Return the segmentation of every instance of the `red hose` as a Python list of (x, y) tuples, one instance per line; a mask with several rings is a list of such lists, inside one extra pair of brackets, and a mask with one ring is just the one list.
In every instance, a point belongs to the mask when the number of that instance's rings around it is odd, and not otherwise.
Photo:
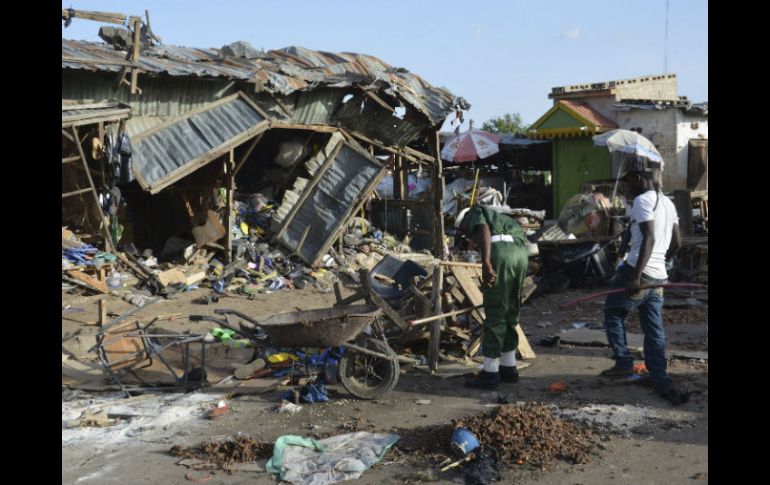
[[(565, 308), (577, 303), (593, 299), (599, 297), (622, 292), (627, 290), (624, 288), (618, 288), (610, 290), (606, 290), (568, 301), (560, 305), (561, 308)], [(665, 288), (707, 288), (707, 285), (691, 283), (669, 283), (659, 285), (641, 286), (640, 289)]]

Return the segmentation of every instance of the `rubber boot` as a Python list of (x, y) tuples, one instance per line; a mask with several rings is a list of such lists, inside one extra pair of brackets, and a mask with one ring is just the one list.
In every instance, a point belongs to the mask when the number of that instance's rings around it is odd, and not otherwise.
[(502, 365), (499, 367), (500, 381), (506, 383), (516, 383), (519, 379), (519, 375), (518, 370), (516, 366), (504, 366)]
[(500, 374), (497, 372), (489, 372), (482, 370), (479, 374), (465, 383), (466, 387), (481, 389), (496, 389), (500, 383)]

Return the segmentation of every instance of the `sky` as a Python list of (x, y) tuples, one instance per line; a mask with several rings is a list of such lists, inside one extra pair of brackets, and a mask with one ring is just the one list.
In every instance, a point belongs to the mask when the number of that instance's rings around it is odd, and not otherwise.
[[(678, 74), (678, 92), (694, 102), (708, 101), (708, 0), (668, 0), (668, 40), (666, 44), (666, 0), (589, 0), (581, 2), (557, 0), (490, 0), (473, 2), (449, 0), (260, 0), (256, 1), (234, 0), (160, 0), (72, 0), (61, 7), (139, 15), (149, 10), (152, 29), (167, 44), (194, 47), (218, 48), (240, 39), (266, 51), (292, 45), (332, 52), (356, 52), (375, 56), (395, 67), (402, 67), (466, 99), (471, 105), (461, 129), (466, 130), (471, 119), (477, 128), (488, 119), (508, 113), (520, 113), (525, 123), (532, 124), (553, 105), (548, 96), (552, 87), (670, 73)], [(62, 27), (62, 38), (97, 41), (100, 23), (76, 18), (68, 28)], [(666, 53), (668, 69), (664, 70)]]

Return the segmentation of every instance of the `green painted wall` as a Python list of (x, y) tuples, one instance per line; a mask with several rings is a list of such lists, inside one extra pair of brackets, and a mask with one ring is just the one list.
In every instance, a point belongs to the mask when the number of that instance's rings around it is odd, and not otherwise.
[(584, 123), (580, 121), (560, 108), (551, 114), (537, 129), (552, 129), (561, 128), (580, 127)]
[(607, 179), (611, 177), (611, 158), (607, 149), (603, 147), (594, 147), (591, 137), (580, 137), (576, 138), (561, 138), (553, 140), (553, 178), (554, 218), (558, 217), (565, 202), (572, 196), (578, 193), (584, 182), (599, 179)]

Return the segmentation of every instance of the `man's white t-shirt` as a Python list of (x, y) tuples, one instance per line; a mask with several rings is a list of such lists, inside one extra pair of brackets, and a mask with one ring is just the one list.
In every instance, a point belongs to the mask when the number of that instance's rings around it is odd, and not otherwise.
[(642, 273), (654, 279), (666, 279), (665, 256), (671, 241), (674, 224), (680, 224), (674, 204), (663, 194), (658, 195), (655, 191), (651, 190), (640, 195), (634, 199), (630, 215), (632, 220), (631, 233), (631, 245), (629, 255), (626, 262), (635, 268), (643, 238), (638, 223), (653, 221), (655, 241), (649, 261)]

